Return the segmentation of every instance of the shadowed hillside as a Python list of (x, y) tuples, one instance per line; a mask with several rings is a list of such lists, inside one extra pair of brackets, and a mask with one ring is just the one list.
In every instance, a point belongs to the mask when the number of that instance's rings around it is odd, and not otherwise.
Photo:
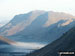
[(63, 51), (63, 52), (66, 51), (75, 51), (75, 27), (73, 27), (73, 28), (64, 34), (63, 35), (63, 36), (52, 43), (39, 50), (36, 51), (26, 56), (59, 56), (58, 52)]

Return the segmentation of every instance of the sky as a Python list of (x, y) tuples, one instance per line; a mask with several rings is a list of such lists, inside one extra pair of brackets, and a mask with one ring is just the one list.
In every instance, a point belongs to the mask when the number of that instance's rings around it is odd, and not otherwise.
[(34, 10), (41, 10), (50, 11), (63, 12), (68, 13), (74, 15), (75, 15), (75, 0), (0, 0), (0, 21), (5, 20), (11, 20), (14, 16), (18, 14), (22, 14), (27, 13)]

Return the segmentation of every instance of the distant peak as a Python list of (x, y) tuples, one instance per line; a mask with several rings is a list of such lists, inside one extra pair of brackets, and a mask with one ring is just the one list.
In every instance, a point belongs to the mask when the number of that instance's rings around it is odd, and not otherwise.
[(48, 12), (44, 10), (33, 10), (35, 11), (31, 11), (34, 12)]

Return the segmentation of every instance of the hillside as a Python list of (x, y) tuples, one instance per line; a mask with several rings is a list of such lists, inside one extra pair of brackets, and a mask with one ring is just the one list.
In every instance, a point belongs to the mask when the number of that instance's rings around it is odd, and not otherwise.
[(68, 51), (75, 51), (75, 27), (73, 27), (73, 28), (64, 34), (62, 34), (64, 35), (52, 43), (39, 50), (36, 51), (26, 56), (59, 56), (58, 52), (63, 51), (61, 52)]

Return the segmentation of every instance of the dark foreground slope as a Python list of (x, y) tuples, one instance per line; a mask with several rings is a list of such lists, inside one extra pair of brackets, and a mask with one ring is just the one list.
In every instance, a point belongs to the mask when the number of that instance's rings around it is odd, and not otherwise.
[(39, 50), (38, 50), (31, 54), (27, 55), (28, 56), (59, 56), (58, 52), (63, 51), (75, 51), (75, 27), (72, 28), (72, 29), (64, 34), (63, 35), (62, 37), (50, 44)]

